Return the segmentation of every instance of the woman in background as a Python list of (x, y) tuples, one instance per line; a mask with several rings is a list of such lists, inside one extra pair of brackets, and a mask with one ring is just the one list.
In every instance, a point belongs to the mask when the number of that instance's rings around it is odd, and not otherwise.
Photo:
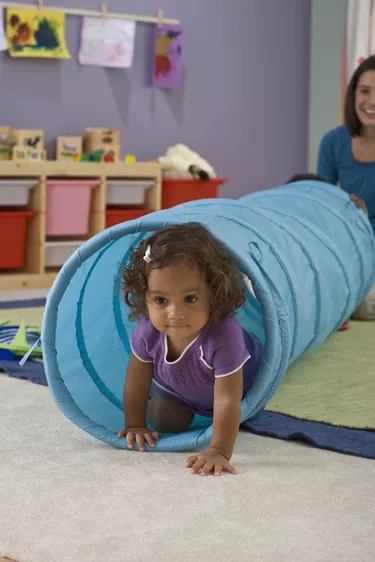
[[(370, 221), (375, 233), (375, 55), (371, 55), (355, 71), (348, 85), (345, 103), (345, 124), (334, 129), (325, 134), (321, 142), (318, 157), (318, 174), (326, 181), (333, 184), (337, 184), (354, 198), (360, 198), (366, 205)], [(352, 317), (365, 320), (375, 320), (375, 285)]]
[(345, 124), (338, 127), (326, 133), (321, 142), (318, 157), (318, 175), (325, 181), (339, 186), (350, 195), (353, 200), (358, 198), (365, 203), (372, 226), (375, 232), (375, 54), (366, 59), (354, 72), (347, 89), (345, 104)]

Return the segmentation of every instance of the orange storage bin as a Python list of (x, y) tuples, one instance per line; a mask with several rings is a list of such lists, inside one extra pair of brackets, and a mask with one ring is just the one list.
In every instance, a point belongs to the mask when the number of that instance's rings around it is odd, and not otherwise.
[(109, 228), (118, 224), (140, 218), (152, 212), (152, 210), (146, 209), (140, 209), (118, 208), (112, 209), (106, 209), (106, 228)]
[(170, 208), (189, 201), (211, 198), (216, 198), (217, 196), (219, 186), (225, 183), (228, 179), (217, 178), (206, 181), (183, 178), (164, 178), (162, 185), (162, 209)]
[(24, 264), (25, 256), (25, 250), (27, 227), (27, 221), (37, 213), (35, 211), (21, 210), (8, 210), (6, 211), (0, 211), (0, 270), (20, 269)]

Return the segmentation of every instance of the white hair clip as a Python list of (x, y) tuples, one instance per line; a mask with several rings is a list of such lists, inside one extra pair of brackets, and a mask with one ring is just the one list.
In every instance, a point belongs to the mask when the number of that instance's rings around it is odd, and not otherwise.
[(152, 246), (148, 245), (145, 253), (143, 257), (143, 258), (146, 263), (150, 263), (152, 260), (151, 255), (150, 257), (151, 251), (151, 247)]

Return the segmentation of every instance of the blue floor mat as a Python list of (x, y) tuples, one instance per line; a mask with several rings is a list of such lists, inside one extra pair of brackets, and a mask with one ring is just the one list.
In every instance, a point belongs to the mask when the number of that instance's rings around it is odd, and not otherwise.
[(22, 368), (19, 364), (18, 360), (0, 360), (0, 372), (5, 372), (11, 377), (21, 379), (28, 380), (36, 384), (48, 386), (47, 382), (43, 363), (32, 360), (29, 359), (26, 364)]
[(272, 437), (285, 440), (291, 440), (302, 441), (319, 448), (350, 455), (371, 459), (375, 459), (375, 432), (370, 430), (363, 430), (338, 427), (318, 422), (297, 419), (292, 417), (277, 413), (263, 411), (256, 419), (243, 423), (241, 427), (259, 435)]
[(45, 298), (40, 298), (36, 299), (27, 299), (23, 300), (5, 301), (0, 301), (0, 309), (6, 310), (7, 309), (12, 309), (29, 308), (40, 307), (45, 306), (46, 300)]

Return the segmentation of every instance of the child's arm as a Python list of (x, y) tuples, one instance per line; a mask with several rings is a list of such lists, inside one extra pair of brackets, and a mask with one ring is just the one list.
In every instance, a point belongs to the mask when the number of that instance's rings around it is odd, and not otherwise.
[(154, 440), (159, 438), (159, 434), (147, 428), (147, 423), (146, 418), (149, 394), (153, 375), (153, 363), (140, 361), (133, 353), (130, 355), (124, 388), (123, 398), (125, 417), (125, 429), (119, 432), (118, 437), (126, 437), (129, 448), (132, 448), (135, 440), (140, 450), (144, 450), (145, 441), (152, 447), (154, 447)]
[(213, 432), (209, 451), (217, 453), (223, 456), (229, 461), (232, 455), (240, 424), (241, 406), (241, 402), (243, 391), (243, 369), (241, 368), (234, 374), (224, 377), (215, 378), (214, 398)]
[(123, 397), (125, 417), (125, 428), (136, 427), (146, 427), (146, 417), (149, 394), (152, 381), (153, 371), (153, 363), (140, 361), (132, 352), (129, 360), (124, 389)]
[(209, 475), (212, 471), (216, 475), (220, 475), (223, 470), (230, 472), (234, 474), (237, 472), (229, 462), (232, 455), (240, 424), (241, 402), (243, 391), (243, 370), (241, 367), (237, 372), (225, 377), (219, 377), (215, 379), (214, 396), (213, 432), (210, 446), (207, 452), (189, 457), (187, 464), (187, 468), (192, 468), (194, 473), (198, 473), (202, 475)]

